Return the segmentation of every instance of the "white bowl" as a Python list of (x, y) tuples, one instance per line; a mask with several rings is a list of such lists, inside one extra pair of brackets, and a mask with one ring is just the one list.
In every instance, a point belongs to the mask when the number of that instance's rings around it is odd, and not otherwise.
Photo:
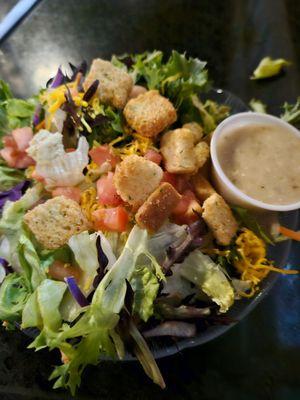
[[(219, 193), (232, 205), (237, 205), (256, 210), (289, 211), (300, 208), (300, 200), (295, 203), (282, 205), (265, 203), (247, 195), (235, 186), (225, 174), (219, 162), (217, 154), (217, 144), (218, 140), (223, 133), (228, 131), (228, 129), (243, 125), (254, 124), (270, 124), (279, 126), (289, 131), (300, 138), (300, 132), (290, 124), (276, 117), (266, 114), (251, 112), (244, 112), (242, 113), (236, 114), (227, 118), (218, 125), (212, 137), (211, 144), (212, 172), (212, 179)], [(300, 154), (299, 156), (299, 163), (300, 161)]]

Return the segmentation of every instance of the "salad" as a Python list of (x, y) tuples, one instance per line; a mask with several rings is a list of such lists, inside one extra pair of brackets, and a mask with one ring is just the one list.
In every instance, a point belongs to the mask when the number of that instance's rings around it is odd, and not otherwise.
[[(230, 114), (230, 108), (210, 100), (202, 101), (202, 93), (208, 92), (210, 85), (206, 63), (174, 51), (168, 59), (159, 51), (134, 55), (113, 56), (111, 61), (95, 59), (88, 70), (86, 62), (76, 67), (70, 64), (70, 72), (66, 75), (60, 67), (56, 74), (38, 94), (27, 100), (14, 98), (8, 85), (2, 81), (0, 87), (0, 132), (1, 136), (0, 195), (1, 218), (0, 271), (0, 318), (7, 329), (31, 330), (36, 335), (29, 348), (38, 350), (46, 347), (60, 351), (61, 363), (51, 374), (55, 388), (69, 388), (73, 395), (80, 384), (82, 371), (89, 364), (98, 364), (103, 357), (123, 358), (126, 352), (134, 354), (150, 378), (163, 388), (165, 383), (148, 345), (152, 337), (165, 336), (175, 340), (194, 336), (211, 324), (228, 323), (227, 312), (236, 301), (253, 296), (259, 289), (261, 281), (272, 271), (294, 273), (298, 271), (280, 270), (266, 256), (267, 245), (274, 240), (245, 209), (229, 206), (210, 182), (210, 140), (215, 127)], [(288, 230), (282, 230), (283, 235), (289, 235)]]

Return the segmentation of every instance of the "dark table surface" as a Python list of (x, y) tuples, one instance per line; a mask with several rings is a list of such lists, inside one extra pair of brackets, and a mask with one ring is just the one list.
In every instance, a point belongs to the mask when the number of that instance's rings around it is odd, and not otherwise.
[[(156, 48), (169, 52), (173, 48), (208, 61), (211, 77), (217, 86), (229, 89), (247, 102), (253, 97), (261, 99), (268, 104), (270, 112), (279, 113), (283, 101), (294, 101), (299, 94), (300, 60), (300, 2), (288, 0), (146, 0), (43, 0), (0, 45), (0, 77), (10, 82), (16, 95), (27, 96), (34, 92), (52, 76), (59, 64), (80, 62), (83, 58), (88, 61), (97, 56), (110, 57), (112, 53), (139, 52)], [(205, 400), (224, 399), (255, 399), (296, 400), (300, 398), (300, 279), (292, 277), (280, 277), (270, 293), (251, 314), (223, 336), (207, 344), (158, 361), (169, 387), (163, 392), (149, 381), (138, 364), (105, 362), (98, 368), (89, 368), (85, 374), (77, 399), (201, 399)], [(0, 331), (0, 399), (71, 399), (70, 395), (65, 392), (53, 392), (47, 380), (51, 367), (56, 361), (56, 355), (45, 352), (34, 353), (25, 349), (28, 341), (22, 334)], [(286, 58), (294, 62), (285, 76), (263, 83), (251, 82), (248, 77), (261, 58), (267, 55)], [(300, 265), (300, 244), (293, 244), (289, 261), (290, 265)], [(16, 1), (0, 0), (0, 20)]]

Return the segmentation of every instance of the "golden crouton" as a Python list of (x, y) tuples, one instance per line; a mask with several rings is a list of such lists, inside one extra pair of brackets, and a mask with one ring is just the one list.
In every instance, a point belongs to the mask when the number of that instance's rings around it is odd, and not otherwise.
[(208, 159), (210, 154), (210, 149), (208, 144), (203, 141), (201, 142), (200, 142), (196, 145), (194, 150), (196, 155), (197, 163), (198, 168), (201, 168), (205, 163)]
[(55, 249), (60, 247), (67, 243), (70, 237), (88, 229), (89, 225), (79, 205), (74, 201), (63, 196), (59, 196), (49, 200), (42, 204), (27, 212), (24, 218), (25, 222), (33, 233), (38, 241), (47, 249)]
[(203, 129), (200, 124), (199, 124), (196, 122), (191, 122), (183, 125), (182, 128), (189, 129), (194, 135), (194, 144), (196, 144), (202, 139), (203, 135)]
[(201, 202), (203, 202), (209, 197), (213, 194), (216, 193), (214, 189), (210, 183), (203, 175), (198, 172), (197, 174), (192, 177), (192, 182), (195, 194)]
[(163, 157), (166, 170), (171, 173), (177, 173), (182, 174), (195, 173), (198, 168), (198, 163), (194, 149), (194, 134), (188, 129), (181, 128), (166, 132), (163, 136), (161, 140), (161, 145), (160, 149)]
[(127, 156), (117, 167), (114, 177), (114, 182), (117, 192), (121, 197), (125, 201), (132, 205), (141, 205), (154, 190), (158, 187), (163, 176), (163, 171), (157, 164), (142, 157), (135, 155)]
[(124, 108), (133, 85), (133, 81), (130, 75), (121, 69), (114, 66), (111, 62), (100, 59), (94, 59), (92, 63), (91, 68), (83, 84), (86, 91), (95, 80), (99, 80), (99, 84), (97, 92), (101, 103), (108, 104), (120, 109)]
[(238, 225), (229, 207), (222, 197), (218, 194), (216, 192), (203, 202), (203, 212), (202, 216), (208, 226), (211, 230), (217, 242), (221, 245), (229, 245), (236, 232), (238, 228)]
[(137, 223), (141, 228), (146, 229), (152, 232), (156, 231), (160, 228), (176, 206), (181, 198), (180, 194), (176, 191), (174, 187), (168, 183), (162, 183), (148, 198), (145, 202), (139, 209), (136, 215), (136, 219)]
[(129, 100), (124, 109), (124, 115), (129, 126), (141, 135), (147, 137), (154, 137), (170, 125), (176, 121), (177, 117), (176, 110), (170, 101), (166, 98), (160, 95), (158, 91), (154, 90), (151, 90), (133, 99)]

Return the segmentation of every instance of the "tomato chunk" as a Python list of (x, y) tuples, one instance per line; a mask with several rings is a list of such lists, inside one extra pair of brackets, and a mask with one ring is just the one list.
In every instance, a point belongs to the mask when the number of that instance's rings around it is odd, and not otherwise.
[(80, 202), (81, 192), (79, 188), (75, 187), (56, 187), (56, 188), (52, 190), (52, 197), (63, 196), (70, 199), (75, 201), (78, 203)]
[(163, 174), (162, 182), (166, 182), (170, 184), (175, 187), (176, 187), (176, 174), (173, 174), (166, 171), (164, 171)]
[(119, 206), (114, 208), (105, 208), (94, 211), (93, 213), (95, 229), (99, 230), (121, 232), (125, 231), (129, 220), (129, 216), (127, 212), (123, 206)]
[(202, 211), (201, 206), (197, 200), (195, 194), (190, 190), (186, 190), (182, 195), (182, 197), (175, 209), (173, 211), (172, 218), (174, 222), (180, 225), (185, 224), (190, 224), (198, 220), (199, 215)]
[(100, 166), (105, 162), (109, 162), (113, 168), (114, 168), (119, 160), (120, 159), (112, 154), (111, 153), (108, 145), (101, 145), (103, 146), (96, 147), (90, 150), (89, 154), (93, 161)]
[(29, 127), (25, 127), (21, 128), (18, 128), (12, 131), (11, 134), (16, 143), (16, 145), (19, 151), (24, 151), (29, 147), (29, 143), (33, 137), (33, 132), (31, 128)]
[(100, 204), (104, 205), (113, 206), (117, 206), (123, 203), (122, 199), (121, 198), (117, 193), (113, 180), (114, 176), (114, 173), (110, 172), (105, 176), (102, 176), (97, 182), (97, 190), (98, 200)]
[(152, 149), (149, 149), (145, 154), (144, 156), (146, 159), (151, 161), (157, 164), (157, 165), (161, 165), (160, 164), (162, 160), (162, 156), (156, 151)]

